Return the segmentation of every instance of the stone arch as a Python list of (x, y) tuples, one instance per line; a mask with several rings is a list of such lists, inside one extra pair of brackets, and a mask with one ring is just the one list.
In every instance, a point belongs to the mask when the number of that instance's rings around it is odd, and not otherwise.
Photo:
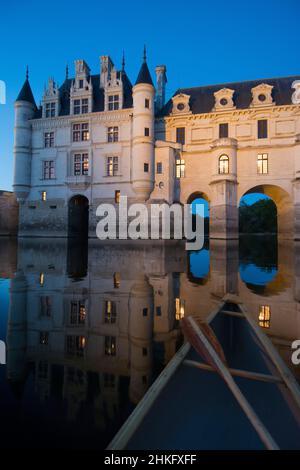
[[(210, 200), (207, 194), (201, 191), (195, 191), (188, 196), (187, 200), (187, 204), (192, 204), (193, 202), (194, 201), (198, 199), (202, 199), (206, 201), (208, 206), (208, 219), (207, 221), (207, 217), (204, 222), (204, 226), (205, 236), (209, 236), (210, 224), (210, 220), (211, 220), (209, 215), (210, 209)], [(193, 218), (193, 230), (195, 230), (194, 220)]]
[(259, 193), (264, 194), (268, 196), (272, 199), (276, 206), (277, 210), (277, 220), (278, 230), (277, 228), (279, 238), (290, 239), (294, 238), (294, 207), (293, 203), (292, 198), (288, 192), (284, 189), (279, 186), (271, 184), (261, 184), (249, 188), (241, 194), (240, 201), (243, 196), (248, 194), (255, 193)]
[(68, 202), (68, 237), (83, 239), (88, 239), (89, 219), (89, 201), (87, 197), (83, 195), (79, 194), (71, 197)]

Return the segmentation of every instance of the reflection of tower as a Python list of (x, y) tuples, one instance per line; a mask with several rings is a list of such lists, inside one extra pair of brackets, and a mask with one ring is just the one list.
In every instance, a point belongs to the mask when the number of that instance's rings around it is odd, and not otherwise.
[(11, 282), (11, 290), (10, 305), (7, 336), (7, 377), (14, 387), (18, 388), (23, 385), (26, 375), (27, 370), (26, 363), (26, 357), (27, 335), (26, 331), (27, 319), (27, 288), (25, 276), (22, 271), (18, 271), (15, 277)]
[(238, 294), (238, 268), (239, 264), (238, 253), (238, 241), (234, 240), (210, 240), (211, 266), (211, 282), (212, 284), (211, 289), (213, 294), (221, 298), (227, 293), (234, 294)]
[(129, 307), (129, 329), (130, 351), (130, 389), (129, 394), (132, 401), (136, 403), (140, 400), (146, 391), (150, 382), (152, 370), (152, 345), (153, 323), (153, 291), (146, 278), (142, 278), (134, 284), (130, 292)]

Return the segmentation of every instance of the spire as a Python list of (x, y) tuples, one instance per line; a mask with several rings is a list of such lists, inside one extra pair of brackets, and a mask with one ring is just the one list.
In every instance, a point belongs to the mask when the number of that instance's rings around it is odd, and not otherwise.
[(65, 80), (68, 80), (68, 76), (69, 72), (68, 68), (68, 64), (67, 63), (66, 68)]
[(153, 83), (148, 67), (146, 60), (146, 46), (144, 46), (143, 62), (141, 67), (135, 84), (139, 84), (143, 83), (152, 85), (153, 86), (154, 86)]
[(125, 53), (123, 49), (122, 64), (122, 72), (126, 71), (125, 70)]
[(29, 81), (29, 70), (27, 65), (26, 70), (26, 78), (22, 88), (16, 100), (17, 101), (25, 101), (30, 103), (34, 105), (35, 108), (36, 106), (35, 100), (34, 98)]

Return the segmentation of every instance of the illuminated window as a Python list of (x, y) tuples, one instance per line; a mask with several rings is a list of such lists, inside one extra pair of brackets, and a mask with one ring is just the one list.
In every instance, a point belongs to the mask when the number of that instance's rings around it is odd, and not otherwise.
[(46, 103), (45, 108), (45, 117), (47, 118), (51, 117), (55, 117), (56, 113), (56, 103), (54, 102), (50, 102), (52, 103)]
[(228, 174), (229, 172), (229, 157), (226, 155), (221, 155), (219, 158), (219, 174)]
[(89, 130), (89, 124), (87, 123), (74, 123), (72, 127), (72, 138), (73, 142), (88, 141), (90, 137)]
[(84, 353), (84, 350), (86, 346), (86, 338), (83, 336), (71, 335), (67, 335), (66, 340), (66, 350), (67, 354), (72, 356), (83, 357)]
[(175, 316), (176, 320), (180, 320), (184, 317), (185, 313), (185, 300), (178, 298), (176, 298), (175, 301)]
[(258, 316), (259, 322), (259, 326), (261, 326), (263, 328), (270, 328), (270, 323), (271, 315), (270, 306), (268, 305), (261, 305), (259, 308), (259, 318)]
[(47, 192), (46, 191), (42, 191), (41, 194), (41, 199), (44, 203), (47, 199)]
[(114, 110), (118, 110), (119, 108), (119, 95), (110, 95), (108, 98), (108, 109), (109, 111)]
[(257, 125), (258, 139), (265, 138), (269, 137), (268, 136), (268, 122), (265, 118), (264, 120), (258, 120)]
[(120, 203), (120, 192), (121, 191), (117, 190), (115, 192), (115, 203), (118, 204)]
[(40, 315), (43, 317), (51, 317), (51, 308), (52, 306), (51, 297), (47, 296), (41, 296), (40, 299)]
[(77, 176), (88, 175), (89, 169), (89, 158), (87, 153), (83, 153), (81, 154), (75, 154), (74, 157), (74, 175)]
[(47, 180), (50, 179), (55, 179), (55, 168), (54, 161), (43, 161), (43, 179)]
[(116, 323), (117, 310), (116, 307), (116, 302), (108, 300), (109, 301), (105, 301), (105, 323), (112, 324)]
[(85, 301), (83, 300), (79, 300), (81, 301), (71, 301), (70, 306), (70, 324), (73, 325), (81, 325), (85, 324), (86, 316), (87, 314), (86, 310)]
[(185, 160), (179, 159), (177, 159), (176, 162), (176, 178), (181, 178), (185, 176)]
[(260, 174), (267, 174), (268, 172), (268, 154), (264, 153), (265, 154), (258, 154), (257, 159), (257, 173)]
[(119, 288), (120, 286), (120, 273), (116, 272), (114, 274), (113, 280), (114, 278), (114, 288)]
[(181, 128), (176, 128), (176, 142), (184, 145), (185, 143), (185, 128), (183, 127), (179, 127)]
[(107, 138), (108, 142), (118, 142), (119, 132), (119, 130), (117, 126), (112, 126), (114, 127), (108, 127), (107, 134)]
[(116, 354), (116, 337), (110, 336), (106, 336), (105, 339), (105, 355), (111, 356), (115, 356)]
[(44, 284), (44, 273), (40, 273), (39, 278), (39, 283), (42, 287)]
[(46, 132), (44, 135), (44, 144), (45, 148), (55, 147), (54, 146), (54, 132)]
[(108, 158), (107, 156), (106, 167), (106, 175), (109, 176), (115, 176), (118, 174), (119, 164), (119, 160), (117, 156), (111, 157), (113, 156), (109, 156)]
[(223, 123), (219, 124), (219, 138), (227, 138), (228, 136), (228, 123)]

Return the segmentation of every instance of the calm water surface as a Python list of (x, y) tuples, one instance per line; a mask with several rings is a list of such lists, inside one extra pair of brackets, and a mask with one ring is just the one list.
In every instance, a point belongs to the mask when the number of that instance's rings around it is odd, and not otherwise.
[[(205, 318), (226, 293), (237, 295), (260, 325), (270, 337), (290, 368), (291, 341), (300, 337), (300, 262), (300, 244), (277, 242), (276, 238), (253, 237), (234, 242), (211, 241), (199, 252), (187, 253), (182, 243), (134, 243), (130, 242), (107, 244), (91, 240), (87, 248), (62, 240), (34, 239), (12, 240), (0, 239), (0, 339), (6, 346), (6, 364), (0, 365), (0, 447), (105, 448), (155, 379), (183, 343), (179, 323), (183, 315), (200, 314)], [(299, 377), (300, 369), (294, 367), (294, 373)]]

